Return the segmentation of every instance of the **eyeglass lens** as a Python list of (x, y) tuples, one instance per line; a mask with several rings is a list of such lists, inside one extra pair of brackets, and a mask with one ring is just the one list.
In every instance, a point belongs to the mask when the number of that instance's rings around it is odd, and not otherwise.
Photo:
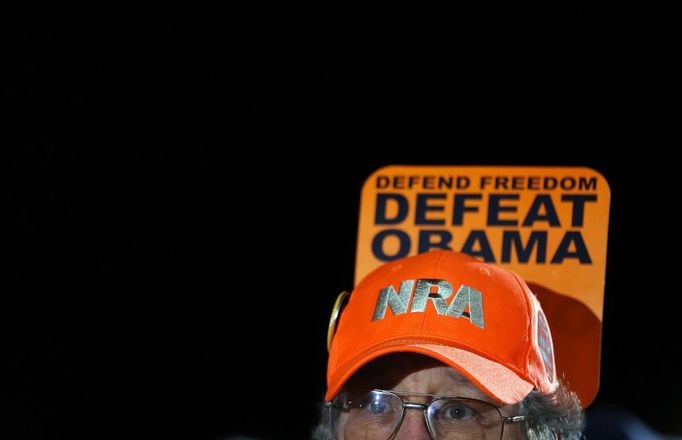
[[(337, 439), (350, 440), (388, 440), (393, 434), (404, 416), (403, 400), (397, 395), (389, 392), (374, 390), (365, 394), (356, 396), (343, 392), (331, 403), (331, 423)], [(427, 423), (436, 440), (483, 439), (500, 439), (503, 425), (502, 417), (496, 407), (486, 402), (472, 399), (456, 398), (441, 398), (431, 401), (426, 412)]]

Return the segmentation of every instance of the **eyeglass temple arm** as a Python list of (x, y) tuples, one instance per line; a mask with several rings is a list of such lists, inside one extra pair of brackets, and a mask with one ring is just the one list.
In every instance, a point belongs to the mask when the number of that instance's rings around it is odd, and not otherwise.
[(527, 419), (524, 415), (520, 415), (518, 416), (503, 416), (503, 419), (504, 423), (518, 423), (523, 421)]

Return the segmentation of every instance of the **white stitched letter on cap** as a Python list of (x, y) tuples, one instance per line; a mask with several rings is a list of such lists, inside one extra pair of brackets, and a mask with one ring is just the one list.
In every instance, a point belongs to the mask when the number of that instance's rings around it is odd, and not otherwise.
[[(449, 306), (445, 300), (451, 296), (453, 291), (452, 286), (448, 281), (437, 279), (419, 279), (417, 281), (411, 307), (411, 312), (424, 312), (426, 308), (426, 304), (429, 299), (433, 301), (433, 304), (439, 314), (444, 315)], [(437, 291), (434, 293), (431, 292), (432, 287), (436, 287)]]
[(406, 313), (414, 284), (414, 280), (406, 280), (401, 283), (398, 295), (392, 285), (390, 285), (380, 290), (372, 320), (374, 321), (381, 320), (385, 317), (387, 306), (390, 307), (394, 315)]
[(446, 312), (446, 315), (459, 318), (463, 315), (467, 305), (469, 306), (469, 316), (470, 322), (479, 327), (484, 329), (484, 322), (482, 300), (482, 295), (480, 291), (465, 285), (462, 285), (458, 290), (452, 302)]

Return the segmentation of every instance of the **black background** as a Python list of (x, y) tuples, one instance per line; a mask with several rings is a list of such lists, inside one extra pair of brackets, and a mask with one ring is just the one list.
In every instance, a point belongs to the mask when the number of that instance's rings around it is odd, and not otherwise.
[(593, 167), (605, 175), (612, 190), (600, 393), (594, 405), (619, 404), (632, 410), (658, 430), (682, 433), (678, 294), (679, 165), (671, 156), (679, 148), (680, 84), (679, 11), (667, 6), (626, 4), (593, 6), (567, 4), (526, 10), (400, 12), (401, 18), (365, 11), (272, 10), (214, 11), (189, 6), (141, 9), (30, 6), (13, 20), (3, 101), (8, 110), (4, 189), (5, 217), (2, 264), (8, 286), (1, 294), (0, 439), (99, 437), (216, 439), (239, 433), (268, 438), (306, 438), (315, 421), (325, 382), (325, 326), (336, 293), (352, 286), (359, 197), (362, 182), (376, 168), (389, 164), (579, 165)]

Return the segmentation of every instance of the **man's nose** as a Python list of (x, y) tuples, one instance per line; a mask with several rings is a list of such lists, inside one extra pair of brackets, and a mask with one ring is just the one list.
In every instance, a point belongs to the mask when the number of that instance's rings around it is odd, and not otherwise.
[(408, 410), (405, 415), (399, 430), (395, 438), (397, 440), (430, 440), (431, 438), (425, 423), (424, 414), (422, 411)]

